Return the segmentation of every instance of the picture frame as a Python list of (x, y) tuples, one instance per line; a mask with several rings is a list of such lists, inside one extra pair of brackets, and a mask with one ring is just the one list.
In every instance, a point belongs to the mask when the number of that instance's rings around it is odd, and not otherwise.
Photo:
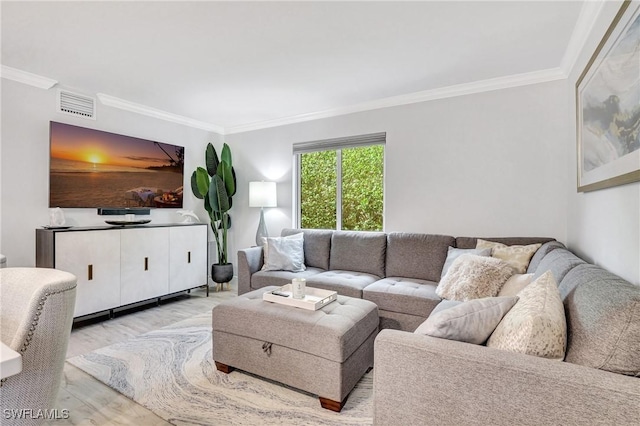
[(640, 2), (633, 0), (625, 0), (603, 38), (576, 83), (577, 147), (577, 192), (592, 191), (640, 181)]

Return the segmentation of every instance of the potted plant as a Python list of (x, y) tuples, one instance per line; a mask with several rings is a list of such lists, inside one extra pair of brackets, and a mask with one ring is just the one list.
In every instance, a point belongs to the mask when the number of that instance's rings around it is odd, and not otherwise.
[(231, 226), (231, 219), (228, 213), (232, 206), (232, 197), (236, 191), (236, 178), (232, 163), (232, 158), (229, 146), (225, 142), (219, 159), (214, 146), (210, 143), (206, 146), (205, 159), (206, 168), (198, 167), (191, 176), (191, 186), (193, 194), (204, 201), (204, 206), (209, 215), (211, 228), (215, 239), (218, 262), (212, 265), (211, 272), (212, 280), (219, 284), (229, 283), (233, 276), (233, 264), (228, 261), (227, 231)]

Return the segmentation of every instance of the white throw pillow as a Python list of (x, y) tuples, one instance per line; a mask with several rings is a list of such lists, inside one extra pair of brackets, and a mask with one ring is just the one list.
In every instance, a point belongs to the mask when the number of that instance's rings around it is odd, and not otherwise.
[(487, 346), (508, 351), (558, 360), (564, 359), (566, 349), (567, 329), (564, 308), (555, 279), (551, 271), (547, 271), (518, 294), (519, 299), (515, 306), (504, 316), (487, 342)]
[(533, 276), (535, 274), (515, 274), (509, 278), (502, 288), (498, 294), (498, 296), (515, 296), (528, 285), (532, 282)]
[(431, 314), (413, 333), (476, 344), (482, 344), (487, 340), (506, 313), (516, 304), (518, 297), (492, 297), (467, 301)]
[(465, 301), (487, 297), (495, 297), (498, 293), (504, 284), (513, 273), (513, 268), (507, 263), (497, 258), (480, 256), (468, 254), (465, 254), (458, 257), (454, 262), (447, 273), (441, 280), (436, 289), (436, 294), (444, 299)]
[(441, 278), (444, 277), (455, 260), (460, 256), (464, 254), (472, 254), (480, 256), (491, 256), (491, 248), (483, 249), (464, 249), (456, 248), (449, 246), (448, 249), (447, 257), (445, 261), (441, 275)]
[(506, 246), (505, 244), (478, 239), (476, 245), (476, 249), (490, 248), (492, 251), (492, 256), (506, 261), (515, 269), (514, 273), (525, 274), (531, 259), (535, 253), (541, 246), (543, 244), (519, 245)]
[(294, 272), (301, 272), (306, 270), (304, 263), (304, 244), (303, 233), (287, 236), (289, 237), (266, 238), (265, 249), (265, 255), (263, 271), (271, 271), (282, 270)]
[[(301, 233), (294, 234), (289, 236), (281, 237), (262, 237), (263, 258), (264, 260), (261, 270), (265, 271), (269, 269), (267, 269), (267, 262), (269, 255), (269, 240), (281, 240), (283, 239), (304, 240), (304, 235), (301, 231)], [(303, 255), (304, 257), (304, 252)], [(304, 259), (303, 262), (304, 264)]]

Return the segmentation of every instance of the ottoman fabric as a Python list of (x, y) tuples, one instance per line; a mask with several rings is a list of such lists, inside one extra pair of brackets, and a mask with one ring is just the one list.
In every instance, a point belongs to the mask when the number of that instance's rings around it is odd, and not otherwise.
[(220, 331), (263, 341), (319, 356), (337, 362), (344, 362), (378, 326), (379, 319), (376, 305), (369, 301), (347, 297), (339, 296), (337, 300), (316, 311), (312, 311), (263, 301), (262, 296), (264, 292), (278, 288), (275, 286), (270, 286), (246, 294), (220, 304), (212, 309), (213, 331)]
[(275, 285), (244, 294), (215, 306), (212, 311), (212, 334), (213, 358), (216, 363), (243, 370), (318, 395), (322, 403), (323, 399), (333, 401), (341, 409), (345, 399), (359, 380), (373, 364), (373, 348), (379, 322), (377, 305), (369, 301), (341, 296), (335, 301), (316, 311), (312, 311), (264, 301), (261, 297), (265, 291), (276, 289)]

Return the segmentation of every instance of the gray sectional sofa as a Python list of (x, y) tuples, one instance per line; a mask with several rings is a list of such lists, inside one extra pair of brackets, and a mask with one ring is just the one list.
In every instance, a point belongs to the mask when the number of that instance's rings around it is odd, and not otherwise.
[[(589, 424), (640, 425), (640, 288), (599, 267), (583, 261), (559, 242), (549, 238), (483, 238), (509, 245), (543, 243), (531, 260), (527, 271), (537, 278), (550, 269), (559, 286), (567, 322), (567, 348), (564, 362), (412, 333), (440, 301), (435, 291), (447, 253), (447, 247), (475, 248), (476, 238), (396, 233), (372, 233), (304, 230), (307, 271), (300, 273), (260, 271), (262, 263), (262, 249), (258, 247), (239, 251), (239, 294), (268, 285), (284, 285), (294, 276), (305, 276), (309, 285), (336, 290), (342, 294), (369, 299), (378, 304), (382, 329), (375, 341), (374, 396), (374, 425), (580, 425)], [(301, 230), (286, 229), (282, 235), (291, 235)]]
[[(305, 272), (271, 271), (262, 271), (263, 259), (262, 247), (254, 247), (238, 251), (238, 295), (270, 285), (281, 286), (291, 282), (293, 277), (305, 277), (308, 286), (336, 291), (342, 295), (370, 300), (378, 305), (381, 324), (380, 328), (390, 328), (408, 331), (413, 331), (423, 322), (442, 299), (435, 292), (447, 255), (448, 247), (475, 248), (477, 238), (467, 237), (455, 238), (451, 236), (393, 232), (389, 233), (347, 231), (283, 229), (282, 237), (304, 232), (304, 251), (306, 268)], [(509, 245), (554, 242), (537, 252), (531, 263), (535, 267), (541, 254), (547, 250), (562, 245), (551, 238), (484, 238)]]

